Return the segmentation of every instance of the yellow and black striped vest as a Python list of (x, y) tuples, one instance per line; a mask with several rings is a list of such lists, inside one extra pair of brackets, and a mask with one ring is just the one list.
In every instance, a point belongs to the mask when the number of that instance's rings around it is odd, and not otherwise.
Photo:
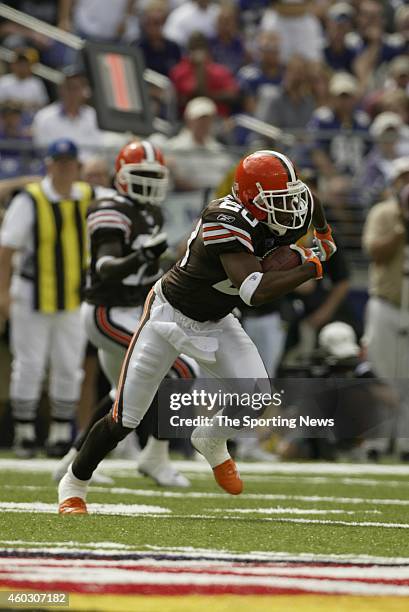
[(26, 185), (25, 191), (31, 196), (34, 208), (34, 309), (46, 313), (52, 313), (62, 310), (72, 310), (78, 307), (81, 301), (81, 290), (83, 286), (87, 261), (86, 216), (87, 210), (93, 197), (93, 189), (87, 183), (79, 182), (75, 184), (81, 194), (81, 198), (77, 200), (62, 200), (58, 202), (50, 202), (45, 195), (39, 182)]

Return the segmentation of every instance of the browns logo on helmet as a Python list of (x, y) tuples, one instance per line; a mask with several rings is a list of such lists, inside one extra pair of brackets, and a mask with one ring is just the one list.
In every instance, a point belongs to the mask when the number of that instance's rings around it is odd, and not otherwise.
[(161, 150), (147, 141), (134, 141), (124, 146), (120, 151), (116, 159), (115, 166), (115, 185), (119, 193), (126, 195), (138, 203), (143, 204), (154, 204), (158, 205), (162, 203), (166, 196), (168, 185), (168, 177), (169, 173), (164, 161), (164, 157)]
[(257, 219), (266, 224), (275, 232), (281, 236), (289, 230), (299, 229), (304, 225), (309, 209), (309, 201), (308, 188), (297, 176), (295, 168), (289, 158), (279, 152), (268, 150), (260, 150), (246, 157), (240, 161), (236, 169), (233, 185), (233, 194), (253, 215)]

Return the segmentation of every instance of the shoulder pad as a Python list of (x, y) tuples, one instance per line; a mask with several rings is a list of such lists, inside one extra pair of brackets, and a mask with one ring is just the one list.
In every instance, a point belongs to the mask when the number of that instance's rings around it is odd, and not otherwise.
[(259, 224), (259, 221), (239, 202), (235, 199), (233, 195), (228, 195), (220, 199), (212, 201), (202, 214), (203, 223), (210, 222), (216, 222), (216, 223), (237, 228), (241, 228), (251, 234)]

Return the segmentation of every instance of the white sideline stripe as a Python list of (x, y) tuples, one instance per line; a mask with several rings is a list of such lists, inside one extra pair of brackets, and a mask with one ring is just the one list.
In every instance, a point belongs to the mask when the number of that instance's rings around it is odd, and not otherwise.
[(307, 590), (313, 592), (321, 592), (366, 595), (394, 595), (405, 596), (409, 595), (409, 586), (364, 583), (341, 580), (337, 581), (324, 579), (264, 576), (260, 577), (248, 576), (186, 573), (150, 572), (118, 569), (90, 568), (85, 572), (80, 568), (69, 567), (65, 568), (60, 567), (56, 568), (48, 567), (46, 573), (43, 567), (36, 565), (32, 565), (24, 571), (20, 568), (16, 571), (0, 572), (0, 579), (18, 581), (25, 581), (35, 583), (40, 580), (42, 583), (46, 580), (50, 582), (59, 581), (86, 584), (102, 584), (119, 585), (123, 584), (182, 585), (229, 585), (250, 587), (254, 586), (276, 588), (284, 588), (298, 590)]
[[(94, 503), (88, 505), (90, 513), (97, 514), (121, 515), (132, 516), (141, 514), (158, 515), (170, 515), (172, 510), (158, 506), (131, 504), (104, 504)], [(24, 502), (0, 502), (0, 510), (7, 512), (26, 512), (49, 513), (56, 514), (57, 510), (57, 505), (53, 503), (32, 502), (28, 503)]]
[(79, 559), (36, 559), (34, 562), (32, 558), (13, 558), (11, 559), (0, 559), (0, 571), (13, 570), (15, 565), (19, 568), (26, 568), (34, 566), (38, 568), (42, 565), (46, 567), (104, 568), (111, 567), (120, 568), (134, 568), (150, 566), (153, 570), (164, 568), (181, 568), (188, 571), (192, 568), (205, 570), (220, 570), (239, 575), (245, 574), (257, 576), (293, 576), (337, 578), (401, 580), (409, 579), (409, 567), (382, 567), (378, 566), (362, 568), (352, 567), (316, 567), (307, 566), (287, 567), (280, 565), (259, 566), (233, 565), (229, 562), (222, 562), (215, 560), (192, 560), (140, 559), (136, 560), (128, 559), (121, 560)]
[[(390, 475), (409, 476), (409, 464), (401, 465), (358, 464), (346, 463), (325, 463), (321, 462), (313, 463), (283, 463), (255, 462), (249, 463), (239, 462), (240, 472), (258, 475), (263, 474), (316, 474), (320, 476), (324, 474), (345, 476), (370, 474), (375, 475)], [(52, 472), (59, 464), (59, 460), (43, 459), (28, 460), (11, 458), (7, 459), (0, 459), (0, 471)], [(210, 474), (210, 469), (207, 462), (188, 460), (171, 462), (177, 470), (198, 473)], [(116, 473), (120, 470), (130, 470), (134, 475), (135, 467), (135, 462), (131, 460), (105, 459), (102, 464), (104, 469), (112, 470)]]
[[(319, 496), (289, 495), (283, 494), (245, 494), (242, 499), (250, 500), (283, 501), (301, 501), (309, 503), (323, 502), (345, 504), (390, 505), (405, 506), (409, 505), (409, 499), (385, 498), (370, 498)], [(148, 497), (171, 498), (179, 499), (192, 498), (200, 499), (204, 498), (211, 499), (226, 499), (226, 495), (222, 493), (196, 492), (192, 491), (186, 492), (153, 490), (147, 489), (133, 489), (122, 487), (111, 487), (93, 486), (91, 483), (90, 490), (94, 492), (108, 493), (122, 495), (131, 495), (139, 497)], [(37, 485), (3, 485), (3, 489), (34, 490), (50, 490), (51, 486)]]
[[(278, 561), (310, 563), (316, 562), (346, 563), (351, 564), (370, 565), (374, 564), (386, 566), (399, 566), (409, 564), (409, 557), (387, 557), (373, 556), (364, 554), (351, 556), (347, 554), (300, 553), (255, 551), (248, 553), (231, 552), (224, 549), (212, 549), (188, 547), (172, 547), (153, 545), (146, 545), (143, 550), (117, 543), (117, 547), (132, 549), (132, 554), (160, 553), (161, 557), (172, 557), (176, 555), (190, 561), (200, 560), (204, 555), (208, 564), (210, 559), (218, 563), (227, 560), (241, 562), (273, 562)], [(112, 544), (103, 542), (98, 543), (68, 542), (44, 542), (43, 545), (29, 541), (19, 540), (14, 541), (0, 540), (0, 542), (14, 544), (27, 544), (33, 546), (42, 546), (41, 551), (52, 554), (60, 552), (73, 553), (91, 553), (95, 555), (115, 554), (113, 550), (98, 550), (99, 547), (104, 548), (103, 544)], [(24, 548), (24, 552), (39, 553), (39, 548)], [(129, 551), (117, 550), (118, 555), (130, 555)], [(78, 546), (74, 551), (72, 546)], [(16, 548), (20, 553), (22, 548)], [(51, 547), (44, 546), (51, 543)], [(94, 545), (96, 550), (91, 549)], [(62, 546), (60, 549), (55, 546)]]

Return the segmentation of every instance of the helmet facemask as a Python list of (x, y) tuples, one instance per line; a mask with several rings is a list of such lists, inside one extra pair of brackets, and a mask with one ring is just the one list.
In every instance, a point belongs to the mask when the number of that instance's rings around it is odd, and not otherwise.
[[(158, 162), (143, 162), (132, 164), (124, 164), (117, 173), (116, 178), (117, 186), (132, 199), (141, 204), (147, 204), (160, 205), (164, 200), (166, 196), (169, 182), (168, 177), (169, 173), (167, 168)], [(127, 190), (123, 189), (126, 184)]]
[(259, 182), (255, 183), (259, 193), (251, 202), (260, 210), (267, 213), (267, 219), (262, 221), (264, 223), (277, 234), (284, 235), (289, 230), (293, 230), (302, 228), (305, 222), (309, 208), (307, 187), (301, 180), (292, 181), (287, 183), (287, 189), (268, 190), (264, 190)]

